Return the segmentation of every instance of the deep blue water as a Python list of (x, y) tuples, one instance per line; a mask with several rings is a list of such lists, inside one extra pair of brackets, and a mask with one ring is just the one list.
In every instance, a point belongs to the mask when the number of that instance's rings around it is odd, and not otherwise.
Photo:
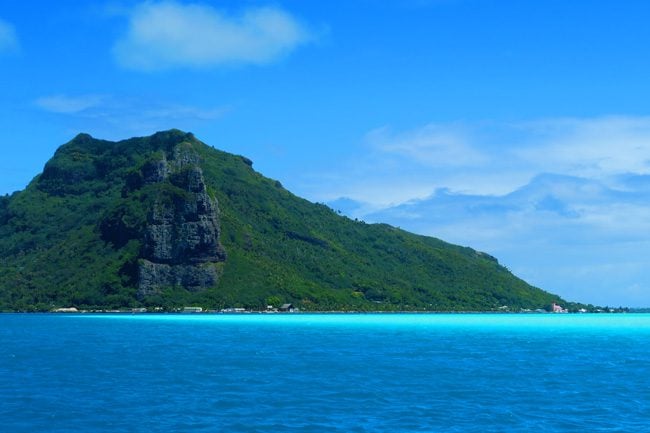
[(327, 432), (650, 432), (650, 315), (407, 315), (4, 315), (0, 315), (0, 432), (152, 432), (156, 431)]

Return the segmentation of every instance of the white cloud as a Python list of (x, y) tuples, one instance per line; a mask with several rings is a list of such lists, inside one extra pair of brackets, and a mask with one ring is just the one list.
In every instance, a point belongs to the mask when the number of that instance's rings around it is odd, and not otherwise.
[[(490, 122), (430, 124), (412, 130), (392, 132), (385, 128), (369, 132), (359, 147), (361, 151), (348, 161), (337, 165), (337, 172), (310, 193), (313, 198), (327, 200), (334, 206), (340, 203), (346, 214), (372, 222), (385, 222), (412, 231), (483, 250), (496, 256), (517, 275), (534, 284), (572, 300), (613, 305), (650, 306), (650, 260), (647, 253), (650, 239), (650, 116), (605, 116), (593, 118), (564, 118), (519, 122)], [(354, 200), (337, 200), (340, 196)]]
[(52, 95), (38, 98), (34, 104), (43, 110), (60, 116), (68, 122), (72, 131), (76, 134), (81, 130), (110, 139), (120, 139), (128, 135), (146, 135), (152, 131), (166, 129), (173, 127), (181, 129), (192, 129), (198, 124), (213, 121), (223, 116), (230, 109), (226, 107), (201, 107), (172, 103), (109, 95), (104, 95), (86, 94), (88, 95)]
[(172, 120), (177, 119), (191, 118), (199, 120), (212, 120), (220, 117), (228, 110), (223, 107), (205, 109), (197, 107), (180, 104), (155, 102), (125, 97), (121, 98), (109, 95), (85, 94), (81, 95), (52, 95), (39, 98), (34, 102), (38, 107), (48, 112), (92, 118), (106, 117), (107, 118), (116, 116), (120, 117), (133, 116), (138, 119), (151, 119), (155, 118)]
[(482, 122), (471, 123), (429, 124), (410, 130), (394, 132), (385, 127), (369, 131), (363, 139), (364, 147), (347, 163), (340, 163), (333, 183), (324, 184), (322, 195), (317, 190), (310, 193), (317, 199), (330, 200), (334, 194), (377, 205), (386, 205), (387, 201), (378, 191), (392, 191), (393, 204), (432, 194), (436, 189), (447, 188), (456, 193), (487, 195), (505, 195), (525, 185), (541, 172), (596, 179), (610, 186), (624, 173), (650, 174), (650, 117), (609, 117), (582, 119), (549, 119), (537, 121), (512, 123)]
[(585, 119), (559, 119), (525, 123), (517, 126), (526, 130), (530, 140), (523, 147), (514, 151), (515, 156), (542, 170), (589, 176), (601, 177), (621, 173), (650, 173), (650, 117), (612, 117)]
[(394, 134), (386, 127), (373, 130), (367, 134), (366, 139), (369, 143), (381, 151), (388, 153), (405, 156), (420, 164), (436, 167), (443, 166), (473, 166), (483, 164), (490, 160), (487, 156), (471, 146), (463, 128), (453, 125), (430, 124), (415, 130)]
[(628, 290), (629, 286), (650, 288), (650, 278), (647, 272), (650, 260), (646, 252), (650, 243), (650, 192), (644, 182), (631, 182), (621, 179), (621, 184), (627, 184), (625, 190), (610, 188), (595, 180), (557, 175), (540, 175), (523, 187), (503, 196), (464, 195), (442, 190), (426, 199), (414, 200), (402, 205), (368, 213), (358, 212), (351, 203), (347, 203), (346, 213), (370, 222), (385, 222), (419, 233), (438, 237), (457, 244), (468, 245), (496, 256), (519, 276), (533, 284), (562, 295), (568, 299), (599, 304), (641, 306), (650, 304), (650, 291)]
[(114, 53), (118, 62), (124, 67), (139, 70), (155, 70), (176, 67), (210, 67), (234, 64), (266, 64), (286, 54), (311, 38), (310, 33), (298, 20), (283, 10), (273, 7), (245, 9), (239, 16), (230, 16), (208, 5), (194, 4), (183, 4), (173, 1), (142, 3), (130, 12), (127, 33), (114, 45)]
[(35, 102), (35, 104), (42, 109), (50, 112), (64, 114), (72, 114), (79, 113), (100, 105), (106, 100), (106, 96), (96, 95), (82, 95), (78, 96), (58, 95), (51, 95), (38, 98)]
[(18, 39), (14, 27), (9, 23), (1, 19), (0, 20), (0, 52), (16, 50), (19, 46)]

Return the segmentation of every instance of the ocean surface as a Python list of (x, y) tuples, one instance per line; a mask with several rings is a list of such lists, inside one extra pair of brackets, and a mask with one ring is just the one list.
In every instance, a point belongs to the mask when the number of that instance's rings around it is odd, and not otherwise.
[(0, 314), (0, 432), (415, 432), (650, 432), (650, 315), (450, 314), (139, 315), (40, 315)]

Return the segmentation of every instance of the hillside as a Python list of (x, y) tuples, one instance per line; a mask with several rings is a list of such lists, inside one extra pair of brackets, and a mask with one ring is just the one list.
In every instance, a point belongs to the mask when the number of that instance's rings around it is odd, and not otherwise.
[(432, 238), (415, 235), (384, 224), (367, 224), (335, 214), (330, 208), (296, 197), (277, 182), (255, 172), (249, 159), (219, 151), (197, 140), (192, 134), (174, 130), (112, 143), (81, 134), (58, 149), (41, 173), (22, 191), (0, 198), (0, 310), (46, 310), (63, 305), (82, 308), (163, 307), (168, 309), (184, 305), (201, 305), (208, 308), (239, 307), (257, 308), (290, 301), (304, 310), (494, 310), (506, 304), (510, 309), (547, 307), (553, 302), (565, 303), (561, 298), (533, 287), (513, 275), (489, 255)]

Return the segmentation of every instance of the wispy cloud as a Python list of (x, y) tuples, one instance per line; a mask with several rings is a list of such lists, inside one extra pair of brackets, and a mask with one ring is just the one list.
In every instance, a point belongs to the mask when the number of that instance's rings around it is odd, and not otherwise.
[(387, 126), (372, 131), (367, 134), (366, 139), (372, 146), (385, 153), (399, 155), (410, 158), (413, 162), (433, 167), (466, 166), (480, 165), (490, 161), (487, 155), (472, 147), (462, 127), (454, 125), (444, 125), (430, 124), (415, 130), (398, 133), (393, 133)]
[(66, 118), (75, 128), (86, 131), (92, 131), (106, 138), (121, 138), (125, 135), (132, 134), (147, 134), (153, 130), (166, 129), (173, 127), (183, 128), (196, 123), (213, 121), (224, 115), (230, 109), (226, 107), (199, 107), (174, 103), (147, 100), (129, 97), (117, 97), (113, 95), (84, 94), (78, 95), (59, 95), (48, 95), (37, 99), (34, 103), (40, 109)]
[(52, 95), (39, 98), (34, 103), (39, 107), (50, 112), (64, 114), (75, 114), (85, 112), (93, 108), (100, 106), (107, 101), (107, 97), (100, 95), (80, 95), (76, 96), (60, 95)]
[(621, 188), (611, 188), (593, 179), (546, 174), (537, 176), (526, 185), (508, 194), (500, 196), (467, 195), (440, 190), (426, 199), (413, 200), (401, 205), (363, 214), (364, 206), (347, 203), (347, 212), (371, 222), (379, 221), (387, 222), (418, 233), (434, 236), (453, 242), (487, 251), (496, 256), (517, 274), (532, 283), (572, 299), (601, 304), (650, 305), (650, 292), (630, 291), (625, 288), (643, 286), (650, 287), (650, 279), (646, 270), (650, 265), (650, 258), (646, 253), (650, 243), (650, 181), (647, 177), (625, 176), (619, 178)]
[(327, 200), (337, 194), (368, 203), (389, 204), (377, 190), (392, 190), (394, 185), (401, 185), (393, 204), (423, 197), (423, 190), (431, 194), (437, 189), (446, 188), (455, 193), (486, 195), (505, 195), (526, 184), (542, 172), (597, 179), (611, 186), (623, 173), (650, 174), (650, 117), (609, 116), (585, 119), (562, 118), (523, 122), (489, 122), (438, 124), (430, 124), (410, 130), (394, 132), (385, 127), (370, 131), (363, 139), (358, 154), (347, 163), (340, 163), (341, 170), (329, 178), (338, 179), (323, 192), (323, 197), (318, 196), (318, 191), (311, 192), (315, 196)]
[(386, 222), (418, 233), (435, 236), (459, 244), (468, 245), (493, 254), (520, 276), (532, 283), (571, 299), (602, 304), (650, 305), (650, 282), (648, 250), (650, 243), (650, 117), (607, 116), (583, 119), (562, 118), (510, 123), (488, 122), (425, 125), (410, 131), (388, 132), (384, 129), (372, 131), (362, 140), (363, 158), (357, 155), (334, 175), (330, 174), (320, 197), (315, 189), (311, 195), (350, 215), (371, 222)]
[(149, 71), (177, 67), (201, 68), (235, 64), (264, 64), (277, 59), (310, 40), (312, 36), (305, 26), (289, 13), (277, 7), (255, 8), (244, 9), (238, 16), (229, 15), (208, 5), (196, 4), (184, 4), (173, 1), (149, 1), (136, 6), (128, 15), (129, 22), (127, 33), (114, 45), (114, 54), (119, 64), (126, 68)]
[(632, 117), (613, 116), (588, 119), (556, 119), (524, 123), (515, 126), (524, 130), (530, 138), (520, 149), (514, 149), (514, 155), (524, 161), (543, 170), (598, 177), (629, 172), (638, 173), (650, 173), (650, 117)]
[(150, 118), (173, 119), (194, 118), (202, 120), (211, 120), (220, 117), (228, 110), (224, 107), (206, 109), (187, 105), (146, 101), (135, 98), (124, 97), (120, 98), (109, 95), (86, 94), (78, 95), (60, 95), (39, 97), (34, 103), (40, 108), (53, 113), (74, 115), (82, 117), (110, 117), (118, 114), (125, 116), (135, 115), (139, 118)]
[(11, 51), (18, 49), (19, 45), (18, 38), (14, 26), (4, 20), (0, 19), (0, 52), (4, 52)]

